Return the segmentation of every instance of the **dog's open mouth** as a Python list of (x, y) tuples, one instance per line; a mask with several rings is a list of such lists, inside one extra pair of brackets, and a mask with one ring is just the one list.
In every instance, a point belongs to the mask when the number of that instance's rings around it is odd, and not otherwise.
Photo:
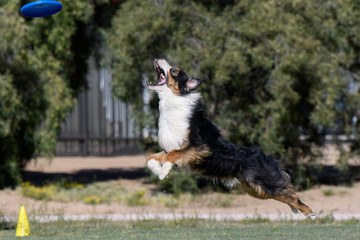
[(157, 62), (156, 60), (154, 63), (154, 65), (155, 69), (158, 75), (158, 81), (156, 83), (148, 82), (147, 85), (150, 86), (160, 86), (166, 83), (166, 79), (164, 70), (161, 68)]

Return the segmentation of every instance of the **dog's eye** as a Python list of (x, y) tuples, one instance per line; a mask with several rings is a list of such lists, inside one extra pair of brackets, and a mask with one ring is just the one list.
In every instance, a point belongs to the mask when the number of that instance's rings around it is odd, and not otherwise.
[(171, 69), (171, 75), (176, 76), (178, 75), (179, 71), (176, 69)]

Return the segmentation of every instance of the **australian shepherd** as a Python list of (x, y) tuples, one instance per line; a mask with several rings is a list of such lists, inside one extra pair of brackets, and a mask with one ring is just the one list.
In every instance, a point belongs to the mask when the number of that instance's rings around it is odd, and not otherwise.
[(163, 151), (152, 155), (147, 158), (147, 167), (162, 180), (166, 178), (174, 165), (181, 167), (187, 167), (196, 173), (219, 180), (226, 186), (231, 188), (239, 184), (245, 192), (254, 197), (262, 199), (274, 199), (289, 205), (294, 213), (301, 211), (308, 218), (314, 220), (316, 215), (308, 206), (301, 202), (292, 185), (289, 175), (285, 172), (282, 164), (276, 159), (263, 153), (260, 148), (240, 146), (230, 143), (222, 137), (218, 128), (205, 117), (204, 109), (200, 93), (194, 91), (201, 85), (202, 80), (198, 78), (189, 78), (183, 70), (170, 66), (164, 58), (158, 57), (153, 63), (158, 76), (157, 83), (147, 83), (148, 88), (157, 92), (159, 99), (159, 112), (160, 110), (158, 137), (159, 144)]

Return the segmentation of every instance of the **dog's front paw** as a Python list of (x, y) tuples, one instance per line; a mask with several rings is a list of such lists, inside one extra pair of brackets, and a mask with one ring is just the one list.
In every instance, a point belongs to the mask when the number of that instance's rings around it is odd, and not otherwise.
[(160, 175), (159, 173), (159, 178), (160, 180), (164, 180), (166, 177), (167, 179), (167, 177), (171, 170), (173, 166), (173, 163), (169, 162), (165, 162), (162, 167), (161, 170)]
[(151, 159), (147, 161), (147, 166), (155, 175), (159, 176), (162, 170), (161, 164), (160, 162), (155, 160), (156, 159)]

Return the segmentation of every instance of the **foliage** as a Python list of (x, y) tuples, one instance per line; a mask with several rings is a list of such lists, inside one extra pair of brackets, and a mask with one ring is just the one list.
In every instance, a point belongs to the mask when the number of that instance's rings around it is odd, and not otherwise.
[[(23, 196), (38, 200), (57, 200), (62, 199), (60, 200), (67, 202), (65, 201), (74, 200), (70, 195), (72, 194), (65, 194), (66, 191), (70, 191), (83, 189), (84, 185), (75, 182), (71, 182), (67, 180), (63, 181), (57, 182), (44, 184), (43, 186), (35, 186), (33, 185), (29, 182), (25, 182), (21, 183), (20, 191)], [(70, 196), (65, 196), (68, 195)]]
[(191, 196), (182, 194), (176, 195), (169, 195), (157, 192), (153, 195), (149, 194), (145, 188), (135, 189), (131, 188), (127, 190), (121, 180), (116, 181), (98, 182), (85, 185), (67, 179), (63, 179), (58, 181), (47, 182), (39, 187), (28, 182), (23, 182), (17, 189), (21, 194), (22, 196), (33, 199), (38, 200), (65, 202), (81, 201), (86, 204), (95, 205), (99, 204), (122, 203), (128, 206), (139, 206), (152, 204), (158, 206), (160, 204), (167, 207), (176, 207), (182, 204), (190, 202), (192, 200)]
[[(347, 136), (352, 138), (352, 153), (360, 150), (359, 121), (353, 121), (360, 118), (358, 82), (359, 82), (360, 58), (360, 7), (355, 0), (333, 1), (288, 0), (284, 1), (267, 0), (221, 1), (149, 1), (135, 0), (125, 2), (114, 17), (111, 30), (107, 32), (107, 39), (113, 54), (113, 69), (115, 77), (114, 94), (131, 103), (139, 112), (138, 117), (143, 125), (156, 130), (157, 108), (157, 100), (154, 95), (148, 104), (143, 102), (144, 82), (155, 77), (155, 72), (152, 65), (153, 59), (160, 55), (168, 59), (171, 65), (175, 65), (185, 70), (189, 76), (202, 78), (205, 82), (200, 89), (203, 95), (209, 117), (221, 128), (228, 139), (235, 143), (245, 145), (258, 145), (269, 154), (277, 153), (290, 167), (298, 185), (307, 185), (304, 167), (299, 167), (299, 159), (303, 158), (312, 160), (320, 154), (317, 147), (323, 145), (325, 134), (332, 133), (337, 134), (341, 128)], [(346, 157), (343, 153), (342, 162), (346, 164)]]
[(274, 0), (212, 1), (205, 0), (187, 1), (133, 0), (115, 4), (107, 0), (83, 0), (77, 1), (63, 0), (63, 11), (53, 16), (42, 18), (24, 18), (19, 13), (20, 6), (28, 1), (0, 1), (0, 187), (13, 186), (21, 181), (20, 172), (28, 160), (39, 155), (52, 156), (59, 124), (71, 109), (77, 93), (85, 88), (86, 59), (104, 32), (102, 28), (112, 26), (106, 33), (112, 56), (111, 62), (115, 78), (114, 89), (115, 95), (132, 104), (141, 126), (152, 130), (151, 135), (155, 134), (158, 114), (157, 110), (157, 98), (153, 95), (149, 102), (143, 103), (144, 82), (156, 76), (152, 65), (153, 59), (159, 55), (166, 57), (171, 64), (181, 67), (190, 75), (202, 78), (205, 82), (201, 87), (209, 117), (221, 128), (228, 139), (235, 143), (246, 145), (259, 145), (268, 153), (278, 153), (291, 168), (297, 183), (304, 186), (307, 182), (306, 169), (298, 164), (300, 157), (312, 160), (319, 154), (315, 146), (323, 145), (325, 133), (338, 133), (340, 128), (352, 141), (350, 151), (342, 151), (339, 168), (348, 169), (347, 160), (351, 155), (360, 153), (359, 94), (358, 86), (360, 63), (360, 7), (356, 0), (332, 1), (288, 0), (279, 2)]
[(113, 182), (107, 183), (100, 183), (102, 182), (86, 185), (64, 179), (60, 181), (48, 182), (41, 186), (37, 186), (33, 185), (29, 182), (23, 182), (17, 190), (21, 192), (22, 196), (38, 200), (47, 200), (63, 202), (82, 201), (87, 204), (97, 204), (115, 202), (119, 202), (121, 199), (120, 195), (125, 194), (125, 189), (120, 185)]
[(146, 195), (146, 190), (142, 189), (144, 190), (140, 190), (132, 192), (125, 198), (126, 202), (128, 206), (136, 206), (149, 204), (149, 200), (148, 199), (144, 199), (145, 193)]
[(77, 92), (85, 88), (84, 75), (86, 71), (86, 60), (96, 40), (96, 33), (89, 23), (89, 19), (94, 15), (96, 7), (100, 7), (107, 1), (101, 0), (96, 1), (84, 0), (76, 1), (62, 0), (63, 8), (61, 12), (52, 16), (40, 18), (26, 18), (20, 15), (19, 10), (22, 5), (28, 1), (11, 0), (7, 1), (0, 0), (0, 156), (0, 188), (7, 186), (13, 186), (21, 181), (21, 171), (30, 158), (34, 158), (40, 154), (51, 158), (54, 152), (55, 142), (60, 123), (73, 106)]

